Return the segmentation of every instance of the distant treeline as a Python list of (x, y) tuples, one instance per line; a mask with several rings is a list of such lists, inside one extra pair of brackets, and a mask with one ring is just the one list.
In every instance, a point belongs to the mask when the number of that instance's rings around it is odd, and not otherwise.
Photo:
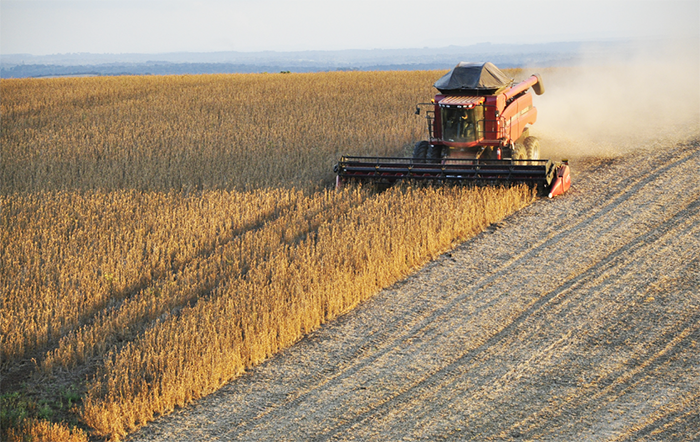
[[(297, 63), (292, 65), (274, 64), (197, 63), (181, 63), (159, 62), (137, 63), (119, 63), (76, 65), (38, 64), (22, 64), (0, 67), (0, 79), (16, 78), (78, 76), (156, 75), (167, 75), (237, 73), (267, 73), (292, 72), (297, 73), (339, 71), (401, 71), (450, 69), (462, 59), (456, 59), (448, 61), (436, 61), (424, 63), (395, 63), (349, 66), (340, 66), (328, 64), (311, 64)], [(555, 61), (549, 56), (533, 60), (520, 58), (516, 60), (505, 60), (498, 56), (493, 61), (501, 68), (508, 68), (519, 67), (524, 64), (532, 65), (535, 60), (548, 63), (564, 64), (568, 61), (560, 57)]]
[(0, 78), (54, 77), (61, 76), (105, 76), (128, 75), (172, 75), (195, 74), (238, 73), (315, 72), (343, 70), (361, 70), (365, 71), (386, 70), (419, 70), (448, 69), (453, 66), (440, 64), (421, 64), (348, 67), (339, 67), (318, 65), (300, 66), (235, 64), (221, 63), (163, 63), (147, 64), (137, 63), (118, 64), (86, 65), (48, 65), (42, 64), (20, 65), (0, 68)]
[(248, 73), (269, 71), (274, 72), (289, 69), (283, 66), (260, 66), (237, 64), (210, 63), (114, 63), (112, 64), (88, 65), (48, 65), (42, 64), (18, 65), (0, 69), (0, 78), (9, 78), (43, 77), (64, 76), (85, 76), (89, 75), (98, 76), (134, 75), (169, 75), (192, 74), (235, 73)]

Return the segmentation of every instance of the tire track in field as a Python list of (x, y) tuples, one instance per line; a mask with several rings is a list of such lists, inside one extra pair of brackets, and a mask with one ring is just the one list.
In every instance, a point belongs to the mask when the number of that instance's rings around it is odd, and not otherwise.
[[(567, 413), (571, 416), (581, 416), (596, 410), (603, 414), (609, 404), (627, 402), (637, 392), (654, 391), (656, 380), (662, 380), (668, 390), (671, 377), (677, 378), (674, 383), (678, 385), (682, 383), (695, 384), (696, 388), (700, 387), (697, 375), (688, 374), (688, 370), (691, 366), (700, 367), (700, 359), (695, 348), (700, 338), (700, 309), (690, 307), (675, 313), (662, 328), (657, 326), (658, 334), (653, 340), (646, 336), (635, 338), (641, 342), (646, 342), (642, 349), (629, 356), (623, 368), (597, 380), (598, 389), (583, 397), (575, 407), (569, 407)], [(636, 318), (636, 324), (658, 321), (655, 310), (666, 311), (665, 306), (640, 310), (629, 310), (641, 316)], [(663, 288), (666, 292), (679, 290), (675, 296), (679, 299), (697, 299), (696, 292), (691, 288), (668, 285)], [(692, 271), (700, 262), (700, 256), (680, 269), (678, 274), (692, 277)], [(699, 237), (700, 231), (696, 224), (693, 234)], [(545, 426), (539, 423), (540, 430), (546, 430)], [(645, 399), (648, 403), (652, 398), (646, 395)], [(696, 414), (696, 424), (700, 422)], [(678, 393), (666, 393), (676, 395)]]
[[(551, 406), (547, 412), (550, 416), (566, 414), (570, 416), (582, 415), (587, 411), (604, 407), (607, 402), (613, 402), (635, 388), (654, 378), (653, 373), (672, 363), (674, 359), (684, 354), (690, 355), (695, 344), (700, 338), (700, 309), (687, 309), (676, 313), (662, 325), (657, 325), (657, 336), (646, 335), (634, 337), (637, 343), (644, 343), (643, 348), (625, 357), (624, 363), (617, 369), (599, 376), (577, 396), (581, 397), (573, 407), (560, 403)], [(607, 323), (616, 325), (615, 334), (605, 330), (597, 330), (596, 334), (583, 338), (591, 348), (595, 342), (603, 342), (607, 339), (615, 339), (613, 343), (617, 348), (624, 347), (630, 336), (625, 334), (628, 324), (650, 323), (659, 318), (654, 316), (657, 311), (665, 311), (664, 305), (657, 308), (643, 308), (648, 301), (636, 301), (627, 299), (628, 305), (624, 305), (615, 318)], [(657, 290), (661, 292), (680, 289), (676, 297), (692, 299), (693, 293), (690, 287), (685, 288), (669, 285)], [(678, 274), (692, 277), (693, 270), (700, 262), (700, 256), (675, 270)], [(700, 222), (696, 221), (687, 232), (692, 235), (700, 235)], [(623, 272), (629, 274), (637, 270), (631, 262)], [(665, 236), (676, 236), (679, 231), (669, 231)], [(542, 439), (545, 433), (528, 436)], [(529, 422), (536, 422), (536, 416), (529, 416)], [(540, 424), (541, 430), (545, 430), (544, 426)], [(647, 294), (655, 291), (650, 289)], [(594, 383), (596, 388), (590, 388)], [(519, 423), (515, 428), (525, 423)]]
[[(617, 399), (623, 396), (626, 390), (643, 385), (645, 380), (651, 378), (654, 371), (691, 347), (691, 343), (700, 338), (700, 312), (680, 321), (668, 330), (649, 347), (662, 349), (649, 355), (640, 355), (641, 360), (631, 361), (630, 366), (622, 367), (620, 371), (608, 374), (602, 378), (595, 381), (595, 386), (586, 386), (580, 394), (581, 399), (573, 407), (558, 403), (543, 409), (537, 414), (529, 416), (527, 422), (519, 422), (510, 427), (509, 433), (520, 433), (529, 439), (544, 440), (556, 437), (547, 422), (557, 419), (564, 421), (573, 417), (589, 414), (593, 411), (601, 412)], [(529, 428), (525, 429), (527, 423), (531, 424)]]
[[(617, 259), (618, 263), (612, 266), (623, 265), (615, 272), (624, 276), (641, 270), (636, 262), (645, 257), (663, 238), (676, 237), (700, 237), (700, 216), (698, 216), (698, 200), (695, 200), (684, 209), (675, 214), (672, 219), (659, 226), (642, 240), (648, 244), (626, 258), (624, 253)], [(562, 323), (549, 328), (553, 330), (575, 330), (573, 338), (567, 337), (569, 347), (581, 343), (591, 332), (582, 328), (592, 322), (580, 322), (577, 326), (575, 318), (584, 317), (585, 312), (574, 310), (570, 307), (563, 308), (556, 310), (556, 319), (561, 318)], [(594, 403), (567, 409), (566, 404), (558, 402), (542, 410), (539, 421), (545, 427), (551, 426), (551, 419), (564, 413), (569, 417), (584, 414), (595, 406), (595, 400), (601, 399), (605, 396), (599, 395), (587, 400)], [(664, 332), (656, 342), (649, 345), (649, 348), (660, 348), (674, 336), (682, 333), (689, 327), (694, 327), (700, 317), (700, 313), (696, 312), (690, 319), (686, 318)], [(628, 305), (620, 306), (620, 311), (609, 317), (606, 324), (632, 324), (631, 316), (638, 315), (639, 311), (635, 309), (635, 300), (627, 298)], [(594, 279), (601, 279), (602, 283), (594, 282), (587, 292), (611, 292), (606, 286), (622, 285), (620, 281), (601, 278)], [(535, 434), (519, 431), (524, 424), (510, 426), (513, 434), (520, 434), (527, 439), (541, 440), (556, 439), (556, 434), (549, 434), (547, 438), (540, 434)], [(613, 384), (619, 379), (630, 374), (626, 372), (612, 372), (595, 382), (601, 387)], [(638, 382), (637, 378), (632, 378), (625, 384), (619, 385), (617, 389), (609, 392), (606, 400), (610, 401), (610, 396), (620, 396), (622, 390)], [(690, 275), (698, 262), (697, 256), (696, 260), (685, 264), (678, 270), (683, 274)], [(606, 338), (606, 330), (599, 329), (590, 340), (610, 338), (609, 333)], [(630, 370), (645, 361), (636, 361), (633, 356), (627, 363)], [(683, 222), (685, 217), (695, 217), (695, 222), (689, 225)], [(649, 367), (646, 371), (639, 373), (637, 377), (646, 377), (653, 367)], [(585, 396), (591, 387), (582, 388), (578, 396)], [(566, 318), (574, 318), (573, 323), (574, 328), (566, 324)], [(525, 335), (521, 340), (528, 340), (532, 335)], [(618, 345), (623, 345), (623, 338), (619, 338)], [(536, 418), (531, 416), (530, 421), (538, 422)], [(574, 431), (570, 438), (578, 438)], [(569, 302), (571, 296), (566, 296), (565, 301)], [(672, 229), (665, 229), (672, 224)], [(680, 350), (677, 346), (673, 352)], [(692, 342), (686, 339), (685, 344)], [(650, 315), (649, 320), (655, 319)], [(686, 292), (691, 293), (689, 287)], [(697, 331), (693, 331), (694, 337)]]
[[(550, 336), (541, 343), (517, 343), (519, 335), (535, 336), (537, 330), (526, 325), (546, 323), (547, 313), (573, 312), (554, 321), (561, 329), (576, 330), (586, 327), (569, 316), (589, 308), (588, 291), (619, 290), (614, 272), (634, 273), (636, 263), (669, 237), (696, 235), (700, 216), (697, 181), (683, 179), (698, 168), (698, 143), (643, 157), (611, 161), (607, 171), (588, 170), (575, 181), (571, 194), (557, 200), (539, 202), (508, 220), (506, 226), (471, 240), (452, 253), (459, 259), (445, 257), (364, 305), (247, 374), (222, 391), (133, 435), (135, 440), (239, 440), (260, 439), (317, 440), (358, 438), (380, 440), (396, 435), (412, 438), (469, 437), (448, 425), (467, 415), (470, 406), (496, 407), (502, 398), (489, 398), (489, 383), (493, 378), (508, 380), (510, 363), (482, 378), (479, 373), (489, 364), (503, 363), (506, 352), (519, 352), (526, 356), (530, 346), (545, 356), (549, 348), (567, 342), (564, 335)], [(589, 404), (624, 394), (626, 390), (652, 379), (657, 368), (679, 353), (696, 334), (692, 330), (685, 339), (646, 365), (633, 376), (625, 379), (625, 371), (610, 371), (603, 382), (609, 396), (594, 387), (579, 399)], [(546, 430), (548, 424), (588, 410), (584, 405), (565, 409), (557, 416), (536, 404), (531, 412), (521, 400), (520, 405), (533, 416), (534, 427), (527, 434), (544, 430), (548, 437), (557, 437)], [(513, 246), (507, 258), (485, 255), (483, 275), (469, 273), (471, 253), (486, 250), (503, 236)], [(450, 347), (456, 330), (443, 330), (468, 317), (481, 318), (479, 328), (465, 329), (473, 340)], [(547, 225), (535, 235), (516, 234), (518, 228), (534, 215)], [(653, 346), (662, 345), (666, 336), (676, 337), (698, 314), (693, 313), (657, 339)], [(427, 360), (412, 373), (412, 367), (401, 366), (425, 354), (439, 354), (442, 349), (448, 355), (438, 361)], [(518, 422), (527, 422), (515, 412), (503, 416), (501, 428), (516, 434)], [(664, 200), (665, 207), (655, 206), (655, 195), (662, 195), (665, 187), (676, 185), (679, 189)], [(544, 272), (534, 273), (539, 262), (553, 268), (546, 285), (540, 284)], [(607, 313), (608, 320), (622, 322), (630, 311), (623, 309)], [(466, 384), (472, 396), (480, 395), (482, 402), (460, 402)], [(599, 178), (610, 184), (599, 193), (588, 194)], [(492, 436), (498, 435), (484, 416), (479, 428)], [(533, 281), (516, 279), (512, 276), (519, 271), (531, 272)], [(400, 382), (390, 369), (393, 359), (396, 371), (410, 379)], [(505, 297), (501, 291), (510, 285), (517, 293)], [(489, 324), (491, 313), (508, 310)], [(671, 164), (659, 162), (668, 155), (675, 156)], [(604, 337), (605, 328), (600, 324), (595, 332)], [(573, 341), (586, 343), (590, 334)], [(423, 433), (415, 433), (420, 426), (428, 427)], [(598, 237), (586, 239), (592, 229)], [(456, 271), (467, 279), (451, 277)], [(685, 416), (682, 408), (673, 417)], [(638, 234), (621, 230), (640, 229)], [(512, 390), (525, 386), (505, 385)], [(583, 251), (575, 248), (583, 240)], [(422, 278), (430, 278), (424, 287)]]
[[(611, 401), (611, 398), (619, 397), (625, 389), (639, 382), (638, 378), (650, 377), (649, 370), (655, 369), (656, 364), (631, 379), (625, 384), (620, 384), (617, 379), (628, 375), (628, 372), (617, 372), (607, 373), (606, 377), (596, 381), (597, 385), (593, 389), (605, 387), (617, 382), (618, 388), (608, 392), (608, 396), (600, 395), (587, 399), (590, 403), (573, 408), (560, 401), (546, 408), (541, 412), (539, 421), (535, 417), (531, 417), (531, 422), (540, 422), (543, 428), (550, 427), (554, 418), (563, 414), (567, 414), (565, 422), (575, 416), (584, 415), (596, 406), (597, 401)], [(682, 238), (693, 237), (698, 238), (700, 233), (697, 209), (698, 203), (696, 199), (685, 209), (675, 215), (678, 224), (676, 229), (664, 232), (663, 237), (671, 237), (678, 236)], [(649, 345), (649, 349), (660, 348), (675, 335), (683, 334), (684, 327), (694, 327), (700, 317), (696, 309), (695, 314), (681, 321), (664, 332), (656, 342)], [(622, 325), (633, 323), (630, 317), (640, 313), (633, 306), (625, 305), (620, 313), (609, 319), (606, 323)], [(642, 249), (635, 255), (628, 258), (625, 267), (618, 272), (623, 275), (643, 270), (637, 266), (637, 261), (645, 256), (647, 251)], [(557, 439), (557, 433), (548, 434), (546, 438), (542, 434), (513, 431), (513, 434), (520, 434), (527, 439), (542, 440)], [(685, 264), (679, 269), (680, 273), (692, 277), (692, 272), (698, 262), (697, 256), (694, 261)], [(606, 338), (606, 330), (596, 332), (596, 336), (589, 338), (594, 341), (599, 336), (606, 339), (619, 339), (618, 345), (623, 345), (623, 339), (616, 336), (610, 337), (609, 330)], [(644, 364), (644, 360), (636, 361), (634, 356), (627, 361), (627, 367), (631, 370), (640, 364)], [(695, 222), (688, 225), (682, 222), (684, 216), (695, 216)], [(569, 316), (566, 309), (556, 313), (563, 318), (575, 318), (580, 316)], [(693, 339), (686, 339), (680, 346), (674, 348), (674, 352), (681, 351), (684, 345), (688, 345)], [(606, 291), (604, 286), (598, 284), (592, 288), (601, 293)], [(582, 387), (578, 403), (589, 393)], [(578, 439), (577, 432), (572, 432), (569, 440)], [(657, 247), (660, 238), (649, 244), (653, 248)], [(566, 329), (563, 325), (553, 326), (551, 330)], [(686, 286), (685, 292), (692, 297), (690, 288)], [(586, 331), (578, 328), (574, 335)], [(512, 430), (519, 430), (521, 426), (511, 426)], [(653, 315), (646, 315), (649, 320), (654, 321)], [(622, 285), (621, 281), (613, 281), (613, 284)], [(627, 302), (634, 304), (634, 300), (628, 298)], [(581, 315), (581, 312), (571, 311), (575, 314)], [(610, 280), (602, 282), (610, 285)], [(693, 337), (698, 332), (694, 328)], [(687, 209), (694, 209), (693, 214)], [(570, 347), (576, 342), (569, 342)], [(625, 331), (623, 326), (619, 332)], [(562, 431), (558, 426), (556, 431)], [(638, 319), (637, 323), (644, 322)], [(638, 356), (643, 357), (643, 353)]]
[[(559, 301), (562, 305), (555, 310), (551, 308), (556, 314), (556, 319), (561, 319), (556, 327), (551, 327), (555, 330), (570, 330), (567, 334), (563, 335), (560, 341), (565, 341), (568, 346), (579, 344), (586, 341), (605, 340), (605, 330), (601, 330), (600, 327), (591, 329), (592, 325), (584, 322), (575, 323), (575, 319), (573, 324), (566, 324), (567, 318), (579, 318), (583, 316), (581, 307), (574, 309), (577, 305), (585, 306), (579, 296), (575, 296), (574, 290), (569, 290), (570, 294), (565, 297), (561, 296), (554, 302)], [(690, 317), (678, 322), (675, 326), (664, 332), (657, 342), (651, 344), (648, 348), (660, 348), (675, 335), (681, 334), (687, 329), (692, 328), (700, 317), (700, 312)], [(637, 314), (633, 311), (635, 302), (631, 300), (632, 308), (622, 309), (606, 313), (608, 319), (607, 324), (624, 324), (628, 323), (626, 316)], [(604, 378), (599, 378), (595, 383), (606, 387), (619, 382), (617, 379), (630, 376), (628, 372), (612, 372), (607, 374)], [(616, 281), (606, 280), (602, 285), (596, 284), (593, 288), (597, 291), (609, 291), (606, 286), (612, 286), (619, 283)], [(562, 404), (551, 405), (546, 411), (549, 417), (560, 414), (565, 412), (557, 409), (562, 406)], [(502, 347), (520, 351), (518, 345), (523, 346), (518, 341), (507, 342)], [(530, 333), (526, 333), (527, 327), (520, 331), (521, 341), (527, 341), (534, 336)], [(622, 269), (623, 274), (634, 270), (635, 263), (633, 261)], [(634, 366), (647, 365), (644, 360), (638, 362), (633, 357), (630, 365)], [(503, 379), (514, 377), (513, 372), (521, 367), (514, 367), (511, 371), (502, 376)], [(579, 414), (587, 409), (589, 409), (594, 405), (583, 405), (578, 407)], [(590, 387), (582, 388), (578, 396), (583, 395)], [(637, 376), (646, 376), (646, 373), (653, 368), (653, 366)], [(514, 424), (511, 428), (515, 430), (524, 424)], [(684, 266), (683, 271), (687, 270), (693, 263)], [(665, 235), (667, 236), (676, 234), (671, 230)], [(539, 320), (533, 317), (531, 323), (535, 323)], [(642, 249), (637, 254), (642, 254), (646, 251)], [(591, 330), (595, 330), (595, 334), (591, 337)], [(560, 343), (555, 341), (552, 345), (552, 347)], [(598, 399), (601, 395), (588, 400)], [(618, 388), (614, 394), (618, 394), (620, 389)], [(532, 438), (533, 434), (529, 434), (527, 438)], [(464, 367), (463, 370), (467, 371), (469, 367)], [(632, 377), (629, 383), (635, 382)], [(698, 222), (694, 226), (697, 231)], [(602, 269), (602, 273), (606, 273), (606, 269)], [(594, 274), (593, 281), (598, 278)], [(536, 419), (532, 416), (530, 420)], [(574, 304), (567, 306), (564, 304)], [(536, 435), (534, 439), (539, 439)], [(686, 339), (685, 343), (690, 342)], [(489, 385), (493, 387), (494, 383)], [(653, 242), (650, 246), (654, 246)]]
[[(684, 434), (688, 440), (696, 440), (700, 439), (700, 419), (698, 415), (698, 410), (700, 410), (700, 391), (693, 394), (689, 394), (681, 400), (680, 404), (661, 410), (649, 417), (648, 421), (615, 439), (614, 442), (647, 440), (650, 436), (655, 440), (671, 440), (678, 439), (678, 436)], [(678, 428), (680, 423), (693, 419), (698, 423), (694, 432), (686, 433), (687, 428), (682, 427)]]

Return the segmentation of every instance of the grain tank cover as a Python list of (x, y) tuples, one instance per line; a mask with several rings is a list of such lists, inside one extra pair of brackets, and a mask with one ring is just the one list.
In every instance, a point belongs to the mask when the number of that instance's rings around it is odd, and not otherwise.
[(479, 63), (461, 62), (448, 73), (435, 82), (434, 87), (444, 94), (494, 95), (498, 93), (513, 83), (513, 80), (509, 78), (493, 64), (489, 62), (483, 63)]

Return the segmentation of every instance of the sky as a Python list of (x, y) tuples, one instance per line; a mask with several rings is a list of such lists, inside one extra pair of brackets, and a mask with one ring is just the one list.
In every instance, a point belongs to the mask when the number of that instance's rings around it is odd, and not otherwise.
[(40, 55), (76, 53), (94, 53), (98, 54), (237, 51), (241, 52), (364, 49), (384, 49), (462, 46), (488, 42), (492, 43), (521, 44), (572, 41), (593, 41), (666, 37), (700, 37), (700, 0), (490, 0), (438, 0), (197, 0), (0, 0), (0, 54), (23, 54)]

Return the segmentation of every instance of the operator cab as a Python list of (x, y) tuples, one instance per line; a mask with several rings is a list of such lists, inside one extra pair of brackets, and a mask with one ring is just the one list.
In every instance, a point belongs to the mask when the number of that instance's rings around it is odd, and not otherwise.
[(475, 97), (459, 96), (457, 97), (446, 97), (439, 101), (440, 111), (440, 116), (443, 142), (454, 147), (468, 147), (468, 145), (474, 145), (484, 138), (484, 97)]

